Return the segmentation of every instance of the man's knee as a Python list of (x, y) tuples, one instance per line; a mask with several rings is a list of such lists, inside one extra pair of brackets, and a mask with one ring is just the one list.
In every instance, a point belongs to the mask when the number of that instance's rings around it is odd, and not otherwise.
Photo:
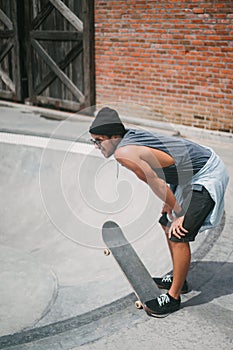
[(185, 251), (190, 250), (190, 246), (189, 242), (175, 242), (170, 240), (170, 244), (171, 244), (173, 250), (177, 250), (178, 252), (178, 250), (182, 251), (183, 250)]

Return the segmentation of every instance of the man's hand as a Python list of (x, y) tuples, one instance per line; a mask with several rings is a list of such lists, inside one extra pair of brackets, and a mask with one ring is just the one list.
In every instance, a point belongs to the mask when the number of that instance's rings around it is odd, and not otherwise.
[(172, 234), (179, 239), (180, 239), (185, 236), (186, 232), (187, 234), (188, 232), (183, 226), (184, 216), (180, 217), (177, 217), (173, 216), (172, 221), (171, 228), (170, 226), (169, 233), (169, 239), (171, 238)]

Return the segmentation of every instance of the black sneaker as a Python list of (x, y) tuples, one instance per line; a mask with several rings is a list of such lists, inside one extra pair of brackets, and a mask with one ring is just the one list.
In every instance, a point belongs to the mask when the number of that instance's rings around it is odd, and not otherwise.
[[(169, 290), (172, 284), (173, 278), (173, 276), (168, 274), (169, 275), (166, 275), (162, 278), (153, 278), (153, 279), (157, 285), (160, 289), (164, 289)], [(182, 287), (181, 294), (185, 294), (189, 292), (190, 290), (187, 282), (186, 279)]]
[(161, 318), (167, 316), (167, 315), (180, 309), (180, 305), (181, 301), (180, 296), (178, 300), (177, 300), (172, 297), (167, 293), (168, 294), (162, 294), (158, 297), (145, 303), (145, 311), (150, 315), (155, 317), (159, 317)]

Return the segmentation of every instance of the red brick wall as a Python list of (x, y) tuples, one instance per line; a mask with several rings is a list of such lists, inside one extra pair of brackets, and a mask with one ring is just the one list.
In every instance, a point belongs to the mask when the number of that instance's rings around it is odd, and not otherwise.
[(213, 0), (202, 1), (196, 0), (123, 0), (107, 1), (95, 0), (96, 82), (97, 105), (104, 105), (110, 101), (125, 102), (132, 102), (149, 107), (154, 113), (154, 119), (157, 115), (175, 123), (209, 129), (233, 132), (233, 1)]

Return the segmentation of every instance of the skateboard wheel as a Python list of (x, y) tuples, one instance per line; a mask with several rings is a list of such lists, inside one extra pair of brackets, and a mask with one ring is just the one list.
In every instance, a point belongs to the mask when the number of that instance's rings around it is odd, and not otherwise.
[(141, 300), (140, 302), (139, 300), (135, 302), (135, 305), (137, 309), (142, 309), (143, 307), (142, 302), (141, 304)]
[(104, 255), (106, 256), (110, 255), (110, 250), (106, 248), (105, 250), (104, 248)]

